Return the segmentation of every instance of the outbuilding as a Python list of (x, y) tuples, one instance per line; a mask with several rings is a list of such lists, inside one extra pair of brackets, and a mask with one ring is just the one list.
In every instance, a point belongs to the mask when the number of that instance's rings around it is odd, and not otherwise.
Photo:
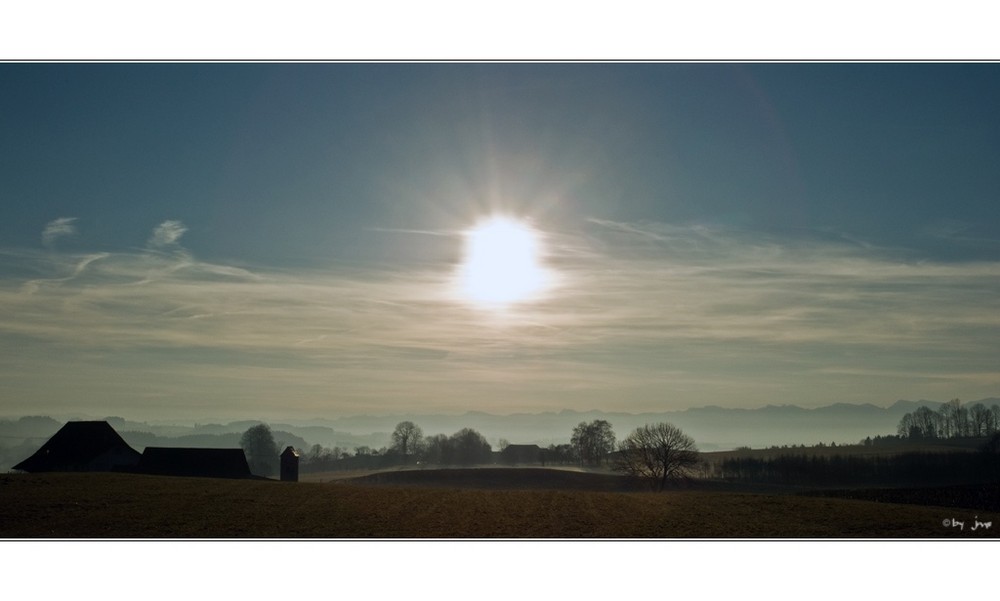
[(253, 478), (245, 454), (242, 448), (187, 448), (165, 447), (146, 447), (139, 461), (136, 471), (144, 474), (174, 476), (222, 478)]
[(299, 454), (292, 446), (288, 446), (280, 456), (280, 480), (297, 482), (299, 475)]

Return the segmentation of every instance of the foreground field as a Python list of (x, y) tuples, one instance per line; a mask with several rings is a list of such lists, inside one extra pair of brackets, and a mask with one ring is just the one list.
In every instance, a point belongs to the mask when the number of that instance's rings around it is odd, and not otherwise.
[[(664, 493), (602, 492), (575, 490), (496, 490), (350, 484), (323, 484), (157, 477), (119, 474), (0, 475), (0, 537), (9, 538), (269, 538), (454, 538), (607, 538), (914, 537), (995, 537), (1000, 529), (1000, 514), (977, 513), (978, 522), (993, 521), (994, 527), (973, 529), (973, 511), (832, 498), (700, 491), (695, 490)], [(942, 525), (953, 518), (967, 524), (962, 530)]]

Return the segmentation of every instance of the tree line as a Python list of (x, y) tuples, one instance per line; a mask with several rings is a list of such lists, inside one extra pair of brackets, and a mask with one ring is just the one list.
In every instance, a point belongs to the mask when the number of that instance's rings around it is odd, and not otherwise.
[[(604, 466), (650, 482), (655, 487), (661, 489), (671, 480), (690, 476), (699, 464), (699, 455), (693, 439), (671, 424), (666, 423), (650, 424), (636, 429), (623, 440), (617, 441), (611, 424), (604, 419), (581, 423), (571, 431), (570, 444), (551, 445), (539, 453), (539, 460), (547, 464), (576, 464), (596, 468)], [(464, 428), (449, 436), (442, 434), (424, 436), (422, 429), (410, 420), (398, 423), (391, 436), (390, 445), (377, 450), (362, 446), (349, 450), (336, 447), (329, 449), (316, 444), (306, 452), (299, 450), (301, 461), (300, 469), (305, 472), (360, 469), (376, 469), (412, 465), (467, 466), (494, 463), (493, 448), (482, 434), (470, 428)], [(241, 438), (240, 445), (246, 452), (252, 473), (269, 476), (276, 473), (279, 451), (267, 424), (259, 424), (248, 429)], [(510, 443), (501, 440), (501, 451)]]
[[(662, 491), (670, 482), (699, 474), (706, 477), (745, 482), (829, 486), (860, 484), (922, 484), (989, 481), (1000, 479), (1000, 432), (994, 431), (979, 452), (912, 452), (871, 455), (835, 454), (807, 455), (792, 448), (775, 455), (760, 457), (740, 455), (710, 464), (703, 462), (693, 439), (670, 423), (647, 424), (634, 430), (618, 442), (611, 424), (604, 420), (582, 422), (571, 431), (569, 444), (551, 445), (538, 454), (544, 464), (570, 464), (615, 470), (642, 480)], [(451, 435), (424, 436), (421, 428), (411, 421), (399, 422), (392, 434), (390, 445), (377, 450), (362, 446), (351, 451), (338, 448), (328, 449), (317, 444), (302, 455), (301, 470), (305, 472), (363, 469), (383, 469), (404, 466), (469, 466), (495, 464), (492, 446), (480, 433), (470, 428), (464, 428)], [(241, 440), (253, 472), (262, 475), (276, 473), (278, 450), (265, 423), (250, 428)], [(990, 422), (982, 429), (963, 429), (962, 421), (952, 421), (962, 408), (959, 402), (951, 402), (936, 413), (921, 407), (913, 415), (937, 414), (933, 433), (990, 432)], [(506, 441), (500, 441), (501, 450), (509, 445)]]
[(741, 456), (731, 457), (710, 466), (705, 475), (730, 481), (809, 486), (857, 486), (861, 485), (914, 486), (991, 483), (1000, 480), (1000, 454), (997, 450), (999, 437), (995, 436), (977, 452), (932, 452), (918, 451), (879, 455), (849, 455), (845, 454), (811, 455), (790, 453), (766, 457)]
[(906, 414), (902, 417), (897, 428), (897, 433), (901, 438), (918, 439), (937, 439), (989, 437), (1000, 431), (1000, 405), (994, 404), (988, 408), (980, 402), (965, 406), (956, 398), (944, 404), (936, 411), (926, 407), (921, 407), (914, 411)]

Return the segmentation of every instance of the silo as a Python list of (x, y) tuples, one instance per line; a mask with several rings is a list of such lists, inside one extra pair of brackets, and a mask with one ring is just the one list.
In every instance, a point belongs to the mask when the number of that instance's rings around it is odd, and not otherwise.
[(292, 446), (288, 446), (280, 456), (280, 481), (298, 482), (299, 466), (299, 455)]

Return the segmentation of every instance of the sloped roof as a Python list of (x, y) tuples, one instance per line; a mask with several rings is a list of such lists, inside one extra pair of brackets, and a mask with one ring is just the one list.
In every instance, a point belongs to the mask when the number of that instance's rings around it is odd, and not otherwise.
[(501, 453), (501, 458), (505, 461), (512, 462), (537, 462), (541, 460), (542, 449), (536, 444), (509, 444)]
[(61, 471), (90, 471), (111, 470), (115, 466), (135, 465), (140, 454), (128, 445), (107, 421), (78, 421), (65, 423), (35, 454), (12, 468), (32, 472)]
[(505, 450), (509, 448), (512, 452), (517, 451), (534, 451), (536, 452), (542, 449), (536, 444), (508, 444), (505, 448)]
[(232, 478), (248, 478), (252, 477), (243, 448), (192, 448), (146, 447), (139, 461), (137, 471), (146, 474), (197, 477)]

